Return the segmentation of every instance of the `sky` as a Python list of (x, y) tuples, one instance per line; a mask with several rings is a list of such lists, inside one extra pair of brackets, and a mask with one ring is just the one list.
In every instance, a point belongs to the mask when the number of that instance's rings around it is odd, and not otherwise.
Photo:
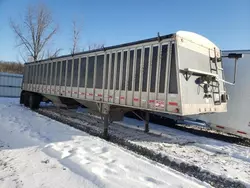
[(81, 30), (79, 45), (80, 49), (86, 49), (88, 45), (95, 43), (107, 46), (119, 44), (157, 36), (157, 31), (162, 35), (174, 33), (180, 30), (191, 31), (203, 35), (213, 42), (223, 50), (242, 49), (250, 49), (250, 0), (148, 0), (128, 0), (124, 1), (114, 0), (46, 0), (0, 0), (0, 60), (11, 61), (20, 61), (20, 50), (16, 47), (17, 43), (16, 38), (9, 25), (9, 19), (21, 24), (28, 6), (43, 4), (49, 9), (52, 15), (54, 23), (60, 27), (50, 44), (50, 48), (58, 48), (62, 49), (60, 55), (69, 54), (72, 46), (73, 30), (72, 23), (74, 19)]

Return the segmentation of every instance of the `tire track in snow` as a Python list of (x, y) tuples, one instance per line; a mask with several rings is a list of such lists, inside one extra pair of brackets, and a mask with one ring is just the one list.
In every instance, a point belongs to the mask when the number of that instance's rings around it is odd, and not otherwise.
[[(223, 176), (214, 173), (194, 164), (187, 163), (184, 157), (182, 161), (175, 160), (175, 158), (168, 155), (162, 155), (161, 153), (157, 153), (153, 150), (147, 147), (143, 144), (141, 145), (139, 141), (142, 137), (144, 141), (145, 140), (149, 139), (149, 141), (155, 140), (156, 145), (158, 140), (159, 142), (162, 138), (161, 136), (153, 134), (146, 134), (139, 130), (132, 129), (127, 127), (115, 126), (112, 124), (109, 131), (110, 135), (110, 141), (114, 143), (124, 147), (134, 152), (144, 156), (150, 159), (161, 163), (190, 176), (193, 176), (199, 180), (207, 182), (213, 186), (218, 187), (245, 187), (246, 185), (239, 181)], [(38, 112), (44, 115), (61, 122), (69, 125), (86, 132), (92, 135), (102, 137), (102, 124), (101, 120), (91, 116), (91, 117), (85, 114), (77, 115), (72, 113), (65, 110), (61, 110), (59, 111), (51, 108), (49, 109), (40, 109)], [(135, 140), (131, 141), (128, 140), (126, 135), (132, 134), (133, 133)], [(184, 142), (182, 145), (189, 144)], [(88, 121), (90, 123), (84, 123)]]

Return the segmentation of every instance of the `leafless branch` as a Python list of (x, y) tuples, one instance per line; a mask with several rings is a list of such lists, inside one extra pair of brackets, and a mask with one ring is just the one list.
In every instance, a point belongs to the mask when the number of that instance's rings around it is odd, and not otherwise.
[(47, 50), (47, 53), (46, 58), (53, 58), (58, 57), (60, 52), (62, 49), (60, 48), (58, 49), (57, 49), (53, 52), (50, 51), (52, 50)]
[(74, 54), (78, 52), (78, 45), (80, 37), (80, 30), (78, 26), (77, 28), (76, 21), (73, 21), (73, 45), (71, 50), (71, 54)]
[(20, 53), (20, 57), (21, 57), (24, 63), (27, 63), (27, 59), (26, 61), (22, 53)]
[(36, 61), (43, 57), (45, 47), (51, 39), (56, 33), (58, 29), (58, 27), (57, 26), (53, 26), (53, 21), (50, 13), (45, 6), (39, 6), (37, 7), (29, 7), (27, 10), (26, 14), (22, 23), (18, 24), (16, 23), (12, 20), (10, 20), (10, 26), (16, 35), (19, 40), (17, 47), (24, 47), (28, 53), (28, 57), (29, 56), (33, 57), (34, 61)]
[(52, 57), (58, 57), (60, 52), (62, 49), (60, 48), (61, 49), (56, 49), (54, 53), (53, 52)]

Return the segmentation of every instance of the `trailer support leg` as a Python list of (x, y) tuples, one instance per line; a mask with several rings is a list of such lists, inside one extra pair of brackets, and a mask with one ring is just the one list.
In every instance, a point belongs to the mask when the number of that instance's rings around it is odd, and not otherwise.
[(108, 114), (104, 114), (104, 127), (103, 134), (103, 138), (107, 140), (108, 138), (108, 133), (109, 119), (109, 115)]
[(108, 133), (109, 120), (110, 112), (110, 106), (111, 105), (107, 104), (103, 103), (105, 104), (101, 104), (99, 109), (101, 112), (104, 118), (104, 125), (103, 134), (103, 138), (107, 140), (109, 136)]
[(145, 121), (144, 132), (147, 133), (149, 132), (149, 113), (147, 110), (145, 113)]

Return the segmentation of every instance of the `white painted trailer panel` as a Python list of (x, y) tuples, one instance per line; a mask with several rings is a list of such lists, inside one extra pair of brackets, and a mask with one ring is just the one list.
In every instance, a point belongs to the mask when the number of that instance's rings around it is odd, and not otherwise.
[[(229, 53), (240, 53), (245, 54), (243, 58), (238, 60), (236, 83), (235, 85), (230, 85), (226, 84), (226, 89), (229, 95), (228, 108), (227, 112), (223, 113), (215, 114), (211, 114), (201, 115), (197, 117), (209, 123), (211, 123), (211, 127), (219, 130), (250, 138), (250, 50), (235, 50), (233, 51), (223, 51), (224, 55), (227, 55)], [(234, 70), (234, 59), (229, 59), (225, 58), (223, 62), (224, 68), (225, 80), (233, 82)]]
[(0, 97), (20, 97), (21, 87), (23, 75), (17, 74), (4, 73), (0, 72)]
[[(221, 68), (220, 51), (216, 45), (201, 35), (192, 32), (180, 31), (176, 33), (109, 47), (59, 57), (52, 59), (46, 59), (36, 62), (26, 63), (24, 69), (24, 74), (23, 91), (38, 93), (53, 101), (56, 105), (61, 106), (65, 105), (60, 98), (70, 98), (94, 110), (99, 111), (99, 107), (94, 103), (112, 105), (120, 108), (133, 109), (141, 109), (185, 116), (190, 115), (215, 112), (215, 113), (224, 112), (227, 110), (226, 92), (222, 81), (223, 73)], [(213, 90), (210, 92), (206, 88), (211, 86)]]

